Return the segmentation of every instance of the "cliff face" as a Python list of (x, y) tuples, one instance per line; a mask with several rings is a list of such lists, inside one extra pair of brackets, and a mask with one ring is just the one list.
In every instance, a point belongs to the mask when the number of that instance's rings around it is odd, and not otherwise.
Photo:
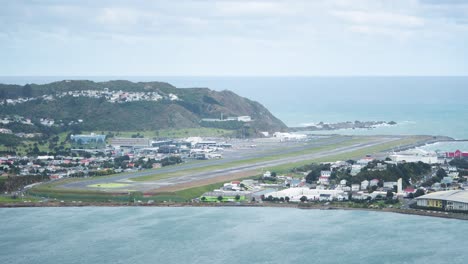
[[(57, 122), (65, 124), (78, 120), (83, 120), (79, 125), (82, 130), (126, 130), (130, 131), (154, 129), (181, 128), (189, 128), (212, 125), (200, 121), (204, 118), (219, 118), (221, 114), (225, 117), (251, 116), (253, 122), (230, 124), (237, 128), (247, 127), (256, 131), (275, 131), (287, 129), (285, 124), (274, 116), (263, 106), (259, 103), (239, 96), (231, 91), (215, 91), (205, 88), (187, 88), (179, 89), (167, 83), (157, 82), (143, 82), (135, 83), (127, 81), (94, 82), (90, 81), (62, 81), (48, 84), (19, 86), (15, 85), (0, 85), (0, 99), (3, 103), (0, 107), (0, 115), (17, 115), (36, 120), (43, 118), (53, 119)], [(21, 98), (32, 98), (34, 99), (20, 102)], [(216, 124), (217, 128), (226, 124)], [(148, 97), (141, 100), (142, 94)]]

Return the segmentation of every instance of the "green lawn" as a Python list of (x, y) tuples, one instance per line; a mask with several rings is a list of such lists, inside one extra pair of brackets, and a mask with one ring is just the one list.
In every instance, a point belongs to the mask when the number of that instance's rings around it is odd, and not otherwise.
[(21, 203), (25, 201), (27, 201), (36, 202), (41, 200), (35, 197), (27, 196), (23, 197), (19, 197), (15, 199), (9, 196), (0, 196), (0, 203)]
[(180, 138), (197, 136), (204, 137), (229, 137), (233, 136), (234, 131), (230, 130), (213, 128), (196, 128), (174, 129), (151, 130), (139, 131), (86, 131), (82, 134), (88, 134), (93, 133), (100, 134), (104, 132), (104, 134), (113, 133), (117, 137), (130, 137), (133, 135), (139, 134), (147, 138)]

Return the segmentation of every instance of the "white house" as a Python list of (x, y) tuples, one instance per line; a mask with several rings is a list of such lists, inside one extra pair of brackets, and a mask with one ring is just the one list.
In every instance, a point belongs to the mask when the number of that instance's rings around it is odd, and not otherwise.
[(319, 177), (319, 180), (318, 181), (320, 184), (327, 185), (329, 184), (329, 177)]
[(369, 183), (369, 184), (371, 187), (374, 186), (378, 186), (379, 180), (377, 179), (372, 179)]
[(369, 181), (365, 180), (361, 182), (361, 190), (366, 190), (367, 189), (369, 185)]
[(362, 165), (352, 165), (350, 174), (353, 176), (356, 176), (360, 171), (361, 173), (361, 171), (363, 167)]
[(244, 122), (251, 122), (252, 120), (250, 116), (239, 116), (238, 118), (237, 116), (237, 121)]
[(398, 183), (396, 182), (384, 182), (383, 187), (386, 188), (393, 188), (393, 187), (398, 185)]

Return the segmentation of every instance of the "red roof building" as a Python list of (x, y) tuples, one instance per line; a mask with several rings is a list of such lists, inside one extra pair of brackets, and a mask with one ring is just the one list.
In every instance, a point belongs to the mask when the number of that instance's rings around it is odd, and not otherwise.
[(468, 152), (463, 152), (459, 150), (454, 151), (456, 152), (446, 152), (446, 157), (449, 158), (468, 158)]

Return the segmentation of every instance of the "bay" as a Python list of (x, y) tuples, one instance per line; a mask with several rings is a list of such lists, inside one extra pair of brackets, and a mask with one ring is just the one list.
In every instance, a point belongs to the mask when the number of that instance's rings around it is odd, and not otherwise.
[(82, 208), (24, 208), (0, 209), (1, 224), (0, 229), (0, 263), (20, 264), (25, 263), (179, 263), (221, 263), (226, 264), (263, 263), (466, 263), (468, 256), (465, 246), (468, 222), (460, 220), (446, 219), (378, 212), (356, 211), (301, 210), (289, 208), (206, 208), (113, 207), (86, 207)]

